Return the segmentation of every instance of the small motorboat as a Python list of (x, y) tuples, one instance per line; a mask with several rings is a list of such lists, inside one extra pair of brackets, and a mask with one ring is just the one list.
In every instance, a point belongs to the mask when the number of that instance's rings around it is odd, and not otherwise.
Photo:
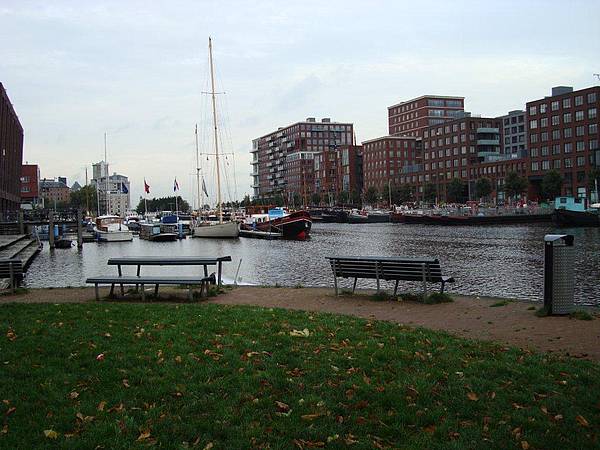
[(62, 238), (57, 239), (54, 243), (55, 248), (64, 249), (71, 248), (72, 244), (72, 240), (61, 237)]

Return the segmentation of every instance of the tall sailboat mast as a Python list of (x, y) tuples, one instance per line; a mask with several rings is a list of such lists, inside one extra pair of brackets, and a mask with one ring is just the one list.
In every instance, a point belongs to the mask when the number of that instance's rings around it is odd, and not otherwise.
[(104, 149), (105, 171), (106, 180), (105, 185), (106, 215), (110, 215), (110, 200), (109, 189), (110, 191), (109, 182), (109, 177), (108, 179), (109, 171), (107, 157), (107, 134), (105, 131), (104, 136)]
[(212, 55), (212, 40), (209, 36), (209, 55), (211, 78), (211, 89), (212, 107), (214, 131), (215, 147), (216, 168), (217, 182), (217, 193), (218, 211), (219, 223), (223, 223), (222, 203), (221, 196), (220, 173), (218, 138), (216, 110), (216, 105), (214, 75), (214, 71)]
[(201, 188), (200, 183), (200, 169), (199, 156), (198, 133), (198, 129), (196, 123), (195, 129), (195, 133), (196, 155), (196, 168), (197, 188), (198, 210), (199, 213), (201, 213), (203, 202), (203, 197)]

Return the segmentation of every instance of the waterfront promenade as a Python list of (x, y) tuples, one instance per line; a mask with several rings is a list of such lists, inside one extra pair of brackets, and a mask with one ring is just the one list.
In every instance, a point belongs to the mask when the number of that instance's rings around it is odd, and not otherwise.
[[(218, 296), (207, 299), (195, 304), (200, 307), (208, 303), (224, 305), (251, 305), (268, 308), (279, 308), (332, 313), (393, 322), (409, 326), (445, 331), (457, 336), (494, 342), (536, 351), (550, 352), (556, 355), (590, 359), (600, 361), (600, 319), (596, 317), (590, 321), (578, 320), (567, 317), (537, 317), (534, 313), (540, 304), (502, 299), (453, 295), (454, 302), (432, 305), (427, 305), (415, 302), (375, 301), (367, 290), (357, 295), (333, 296), (333, 288), (236, 287)], [(25, 294), (0, 297), (0, 304), (15, 302), (20, 303), (76, 303), (95, 302), (93, 288), (60, 288), (56, 289), (31, 289)], [(184, 297), (183, 291), (175, 289), (164, 289), (164, 296), (174, 293)], [(108, 288), (101, 290), (102, 295), (108, 295)], [(591, 310), (593, 316), (598, 314)]]

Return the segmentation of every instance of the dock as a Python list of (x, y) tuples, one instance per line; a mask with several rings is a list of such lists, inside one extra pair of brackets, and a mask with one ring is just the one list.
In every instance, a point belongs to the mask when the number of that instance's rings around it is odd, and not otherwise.
[(21, 260), (24, 270), (26, 270), (40, 251), (42, 247), (41, 243), (36, 239), (26, 234), (12, 234), (10, 235), (0, 235), (0, 259), (11, 258), (16, 258)]

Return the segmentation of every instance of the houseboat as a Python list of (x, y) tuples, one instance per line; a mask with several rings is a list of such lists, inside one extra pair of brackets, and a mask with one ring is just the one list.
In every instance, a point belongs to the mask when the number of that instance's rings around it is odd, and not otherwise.
[(157, 223), (141, 223), (140, 226), (140, 239), (159, 242), (172, 241), (177, 240), (178, 236), (176, 233), (169, 232), (165, 232), (161, 230), (161, 224)]
[(566, 227), (571, 226), (600, 227), (600, 204), (596, 203), (588, 207), (587, 199), (583, 198), (565, 197), (557, 197), (555, 200), (555, 208), (553, 216), (553, 220), (557, 225)]

